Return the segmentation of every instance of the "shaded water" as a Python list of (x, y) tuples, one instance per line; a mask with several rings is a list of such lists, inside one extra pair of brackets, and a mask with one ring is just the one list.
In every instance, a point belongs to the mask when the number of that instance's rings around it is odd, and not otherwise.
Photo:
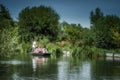
[(56, 59), (40, 57), (35, 57), (27, 56), (31, 59), (30, 60), (28, 59), (22, 60), (18, 59), (10, 60), (0, 60), (0, 80), (120, 80), (120, 60), (119, 58), (114, 60), (110, 59), (112, 58), (102, 59), (93, 60), (83, 59), (67, 57), (63, 57)]

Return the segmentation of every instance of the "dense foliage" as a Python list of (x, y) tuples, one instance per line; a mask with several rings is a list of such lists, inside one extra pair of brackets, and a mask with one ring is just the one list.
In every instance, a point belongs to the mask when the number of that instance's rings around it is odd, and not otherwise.
[(58, 24), (59, 16), (52, 8), (43, 6), (38, 6), (40, 7), (33, 7), (31, 8), (27, 7), (20, 12), (19, 15), (19, 20), (20, 30), (21, 40), (27, 42), (32, 40), (36, 38), (36, 36), (38, 40), (40, 40), (38, 39), (44, 36), (47, 36), (48, 38), (54, 40), (52, 39), (56, 39), (58, 32)]
[(120, 33), (120, 18), (114, 15), (109, 15), (103, 16), (103, 14), (99, 8), (96, 8), (95, 12), (92, 11), (91, 14), (91, 18), (90, 16), (91, 22), (91, 31), (93, 31), (95, 36), (94, 39), (94, 43), (96, 47), (98, 47), (108, 49), (118, 48), (119, 46), (119, 44), (115, 42), (117, 41), (118, 42), (120, 36), (119, 37)]
[(1, 48), (0, 52), (1, 56), (6, 56), (9, 52), (13, 52), (16, 48), (17, 50), (18, 39), (19, 35), (18, 37), (18, 27), (15, 25), (14, 24), (12, 19), (10, 15), (8, 10), (2, 5), (0, 5), (0, 50)]
[(13, 26), (13, 21), (11, 17), (7, 8), (5, 8), (1, 3), (0, 5), (0, 31), (1, 33), (3, 29), (8, 28), (12, 26)]
[(66, 22), (64, 22), (60, 24), (61, 26), (61, 30), (59, 31), (61, 31), (59, 36), (61, 37), (61, 40), (68, 40), (72, 42), (73, 44), (76, 40), (77, 41), (79, 42), (82, 38), (82, 28), (80, 24), (76, 25), (77, 24), (69, 24)]
[[(78, 55), (82, 55), (86, 53), (86, 55), (93, 55), (96, 53), (100, 53), (100, 50), (104, 51), (104, 49), (114, 49), (120, 50), (120, 19), (118, 16), (114, 15), (105, 15), (101, 12), (100, 8), (96, 8), (95, 11), (91, 11), (90, 16), (90, 20), (91, 24), (90, 28), (85, 28), (79, 24), (70, 24), (64, 21), (65, 22), (60, 23), (59, 20), (60, 17), (59, 16), (51, 7), (42, 6), (34, 7), (27, 7), (22, 10), (19, 14), (19, 18), (18, 22), (13, 21), (11, 17), (7, 8), (6, 8), (2, 5), (0, 5), (0, 50), (0, 56), (5, 56), (9, 54), (9, 53), (13, 53), (17, 51), (24, 53), (28, 51), (31, 51), (31, 41), (35, 40), (33, 39), (37, 40), (39, 45), (46, 45), (49, 51), (50, 52), (54, 55), (53, 53), (61, 53), (63, 49), (64, 50), (68, 50), (71, 51), (72, 54), (78, 56)], [(52, 45), (52, 49), (51, 47)]]

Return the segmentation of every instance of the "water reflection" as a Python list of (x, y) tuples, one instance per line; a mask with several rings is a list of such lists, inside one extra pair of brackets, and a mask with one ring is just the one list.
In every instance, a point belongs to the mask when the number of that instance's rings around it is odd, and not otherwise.
[(58, 80), (69, 80), (67, 78), (69, 66), (67, 65), (70, 64), (66, 61), (59, 61), (58, 64)]
[(92, 63), (92, 68), (91, 73), (92, 71), (92, 77), (96, 79), (94, 80), (98, 79), (96, 80), (120, 80), (120, 76), (119, 78), (120, 74), (120, 68), (118, 68), (118, 65), (120, 67), (120, 60), (118, 59), (114, 59), (109, 57), (108, 59), (108, 57), (106, 58), (103, 60), (104, 59), (100, 60), (96, 60), (94, 64), (94, 66)]
[[(91, 77), (91, 66), (90, 62), (86, 61), (80, 61), (80, 60), (79, 58), (77, 62), (76, 60), (72, 61), (66, 60), (67, 61), (63, 60), (58, 62), (58, 80), (92, 80)], [(75, 63), (72, 63), (73, 62)]]
[(81, 68), (80, 75), (81, 79), (84, 80), (92, 80), (91, 77), (91, 66), (90, 62), (84, 62)]
[(7, 61), (0, 61), (0, 64), (7, 64), (14, 65), (23, 64), (27, 63), (25, 61), (13, 60), (9, 60)]
[(47, 64), (47, 62), (48, 58), (44, 57), (40, 57), (34, 56), (32, 58), (32, 63), (33, 71), (36, 71), (36, 68)]
[(120, 62), (120, 58), (118, 57), (113, 57), (115, 58), (111, 57), (106, 57), (105, 60), (110, 61), (116, 61)]
[(50, 58), (38, 57), (31, 57), (31, 59), (30, 61), (10, 60), (5, 60), (7, 61), (1, 60), (0, 63), (0, 79), (3, 80), (119, 80), (120, 78), (120, 60), (118, 59), (107, 59), (109, 58), (103, 59), (99, 59), (93, 60), (83, 59), (67, 57), (63, 56), (65, 57), (54, 59)]

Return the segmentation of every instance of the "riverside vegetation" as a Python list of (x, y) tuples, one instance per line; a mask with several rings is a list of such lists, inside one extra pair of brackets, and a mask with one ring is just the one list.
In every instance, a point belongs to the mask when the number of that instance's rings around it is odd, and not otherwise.
[(47, 48), (54, 58), (55, 55), (60, 55), (62, 54), (64, 50), (69, 51), (72, 56), (79, 57), (89, 56), (90, 57), (95, 58), (100, 55), (102, 55), (107, 52), (120, 52), (120, 19), (118, 16), (114, 15), (105, 15), (101, 12), (100, 8), (96, 8), (95, 11), (91, 11), (90, 14), (90, 20), (91, 24), (90, 28), (85, 28), (85, 26), (81, 26), (80, 24), (70, 24), (65, 21), (61, 23), (59, 21), (60, 17), (56, 11), (55, 11), (50, 7), (45, 6), (43, 5), (36, 7), (27, 7), (22, 10), (19, 14), (18, 17), (18, 21), (14, 21), (9, 13), (8, 9), (3, 5), (1, 3), (0, 8), (0, 53), (0, 57), (5, 57), (9, 58), (13, 57), (13, 55), (17, 54), (21, 55), (28, 54), (31, 50), (32, 40), (36, 40), (38, 45), (41, 46), (46, 45)]

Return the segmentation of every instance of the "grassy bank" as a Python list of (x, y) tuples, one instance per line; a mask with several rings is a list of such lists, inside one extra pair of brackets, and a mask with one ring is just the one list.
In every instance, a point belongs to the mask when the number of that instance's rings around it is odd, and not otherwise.
[[(46, 38), (44, 38), (39, 41), (37, 41), (38, 46), (43, 46), (45, 45), (48, 50), (49, 54), (50, 52), (53, 58), (56, 58), (56, 56), (60, 56), (63, 55), (63, 51), (69, 51), (70, 55), (76, 57), (85, 57), (96, 58), (101, 56), (105, 56), (103, 55), (108, 52), (111, 53), (118, 53), (120, 52), (119, 49), (113, 50), (109, 50), (98, 48), (93, 46), (89, 46), (83, 45), (72, 44), (68, 41), (60, 41), (62, 42), (58, 41), (59, 42), (55, 41), (57, 42), (51, 42)], [(3, 53), (2, 52), (1, 57), (6, 57), (10, 58), (14, 56), (12, 55), (19, 54), (22, 56), (24, 54), (29, 54), (32, 50), (32, 42), (28, 42), (30, 43), (23, 43), (18, 45), (17, 48), (15, 48), (14, 52), (9, 52), (8, 54), (5, 50), (5, 53)]]

